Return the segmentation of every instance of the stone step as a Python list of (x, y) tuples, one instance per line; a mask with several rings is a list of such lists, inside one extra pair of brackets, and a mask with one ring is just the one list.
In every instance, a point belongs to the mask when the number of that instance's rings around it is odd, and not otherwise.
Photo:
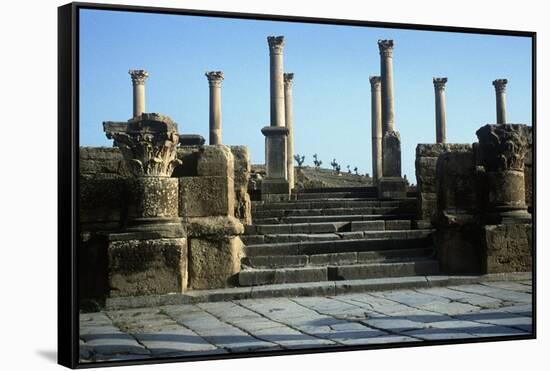
[(431, 230), (415, 230), (411, 231), (351, 232), (356, 234), (363, 233), (361, 238), (317, 241), (307, 241), (276, 243), (265, 243), (245, 246), (246, 256), (297, 255), (307, 255), (336, 253), (389, 250), (421, 248), (432, 246)]
[(376, 198), (368, 199), (360, 199), (362, 198), (349, 199), (343, 198), (341, 199), (304, 200), (277, 202), (270, 202), (256, 201), (252, 202), (252, 212), (267, 210), (282, 210), (305, 209), (325, 209), (344, 208), (377, 207), (400, 207), (405, 206), (416, 207), (416, 198), (409, 198), (398, 200), (380, 200)]
[(365, 186), (363, 187), (322, 187), (310, 188), (302, 189), (296, 192), (297, 194), (306, 193), (326, 193), (343, 192), (347, 192), (370, 193), (376, 196), (378, 191), (376, 187), (370, 186)]
[(433, 257), (435, 251), (432, 246), (424, 248), (390, 250), (336, 253), (326, 254), (300, 255), (284, 255), (264, 256), (246, 257), (242, 259), (242, 266), (249, 268), (286, 268), (310, 266), (337, 265), (345, 265), (356, 264), (390, 262), (413, 260), (423, 257), (426, 258)]
[(285, 224), (308, 223), (342, 222), (377, 221), (383, 222), (386, 220), (411, 220), (416, 219), (416, 214), (412, 213), (390, 213), (386, 214), (361, 214), (335, 215), (301, 216), (295, 216), (278, 218), (276, 217), (252, 218), (255, 225), (273, 224)]
[(313, 241), (325, 241), (348, 240), (368, 239), (379, 238), (405, 238), (425, 236), (432, 232), (428, 229), (424, 230), (407, 228), (399, 229), (385, 229), (382, 224), (382, 228), (377, 230), (373, 229), (358, 229), (356, 228), (352, 231), (345, 232), (341, 231), (332, 233), (279, 233), (257, 234), (246, 234), (241, 236), (241, 239), (245, 245), (254, 245), (292, 242)]
[(378, 194), (369, 192), (326, 192), (322, 193), (301, 193), (293, 194), (291, 197), (292, 200), (306, 200), (329, 199), (333, 199), (344, 198), (342, 199), (351, 198), (355, 199), (368, 198), (376, 198)]
[(264, 210), (253, 210), (252, 215), (253, 219), (272, 218), (315, 216), (326, 216), (349, 215), (374, 215), (397, 214), (403, 213), (412, 214), (416, 212), (416, 205), (402, 205), (400, 206), (390, 206), (378, 207), (374, 206), (370, 207), (346, 207), (322, 209), (286, 209)]
[(336, 266), (311, 266), (292, 268), (258, 269), (245, 269), (238, 273), (238, 281), (240, 286), (253, 286), (275, 284), (296, 283), (329, 281), (350, 280), (387, 277), (401, 277), (421, 275), (431, 275), (439, 273), (439, 266), (437, 261), (432, 259), (420, 259), (415, 260), (386, 263), (378, 263), (360, 264)]

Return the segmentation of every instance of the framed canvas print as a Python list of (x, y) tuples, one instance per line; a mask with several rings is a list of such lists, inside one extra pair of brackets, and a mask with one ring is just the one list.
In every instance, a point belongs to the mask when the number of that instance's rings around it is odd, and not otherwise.
[(535, 338), (536, 117), (535, 32), (477, 29), (348, 20), (77, 3), (59, 7), (59, 363), (72, 368), (404, 347)]

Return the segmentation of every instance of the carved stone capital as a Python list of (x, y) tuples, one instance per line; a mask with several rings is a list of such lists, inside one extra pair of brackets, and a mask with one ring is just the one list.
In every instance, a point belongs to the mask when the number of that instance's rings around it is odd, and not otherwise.
[(529, 149), (529, 144), (531, 140), (531, 129), (529, 126), (520, 124), (497, 124), (495, 125), (486, 125), (477, 130), (476, 134), (479, 140), (479, 148), (481, 161), (487, 171), (495, 172), (512, 170), (519, 171), (524, 171), (525, 158)]
[(291, 87), (293, 83), (294, 75), (294, 73), (284, 73), (284, 82), (285, 86), (287, 86)]
[(394, 44), (393, 40), (378, 40), (378, 44), (381, 57), (382, 56), (391, 58), (393, 55), (393, 50)]
[(508, 80), (506, 79), (498, 79), (496, 80), (495, 80), (491, 83), (494, 85), (496, 93), (505, 93), (506, 91), (506, 86), (508, 82)]
[(270, 51), (270, 54), (281, 54), (283, 53), (284, 43), (284, 36), (268, 36), (268, 38), (267, 38)]
[(437, 90), (444, 90), (445, 88), (445, 84), (447, 83), (448, 79), (445, 77), (434, 77), (433, 80), (434, 88)]
[(144, 85), (146, 80), (149, 75), (147, 71), (143, 70), (134, 70), (132, 69), (128, 71), (131, 77), (133, 85)]
[(221, 83), (224, 79), (224, 75), (222, 71), (211, 71), (204, 73), (208, 80), (209, 84), (209, 85), (218, 87), (221, 86)]
[(369, 79), (371, 85), (371, 89), (374, 90), (380, 89), (381, 85), (381, 77), (379, 76), (370, 76)]
[(130, 171), (135, 177), (148, 176), (170, 177), (175, 167), (182, 162), (176, 158), (176, 147), (179, 141), (177, 126), (169, 117), (154, 113), (144, 113), (125, 122), (104, 122), (103, 125), (107, 138), (114, 140), (114, 146), (119, 148)]

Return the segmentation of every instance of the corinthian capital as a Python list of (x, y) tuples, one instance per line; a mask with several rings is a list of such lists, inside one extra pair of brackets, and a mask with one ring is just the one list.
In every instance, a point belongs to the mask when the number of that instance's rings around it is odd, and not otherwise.
[(267, 38), (270, 51), (271, 54), (282, 54), (284, 45), (284, 36), (268, 36), (268, 38)]
[(445, 85), (448, 80), (446, 77), (434, 77), (433, 80), (434, 88), (437, 90), (443, 90), (445, 89)]
[(495, 90), (496, 92), (501, 93), (505, 92), (506, 90), (506, 86), (508, 82), (508, 80), (506, 79), (497, 79), (492, 82), (493, 86), (494, 84)]
[(477, 130), (476, 134), (478, 138), (482, 161), (487, 171), (504, 171), (509, 170), (524, 171), (525, 158), (528, 151), (532, 133), (530, 126), (519, 124), (497, 124), (495, 125), (486, 125)]
[(294, 73), (284, 73), (284, 82), (285, 86), (292, 86), (293, 81), (294, 77)]
[(142, 85), (144, 84), (146, 79), (149, 75), (147, 71), (143, 70), (135, 70), (131, 69), (130, 68), (129, 73), (131, 77), (133, 85)]
[(382, 56), (389, 57), (393, 57), (393, 50), (394, 44), (393, 40), (378, 40), (378, 44), (381, 57)]
[(380, 89), (381, 85), (381, 77), (379, 76), (370, 76), (369, 79), (371, 85), (371, 89), (373, 90)]
[(211, 86), (221, 86), (221, 82), (223, 81), (224, 77), (224, 75), (222, 71), (210, 71), (205, 73), (206, 78), (207, 76), (208, 81)]

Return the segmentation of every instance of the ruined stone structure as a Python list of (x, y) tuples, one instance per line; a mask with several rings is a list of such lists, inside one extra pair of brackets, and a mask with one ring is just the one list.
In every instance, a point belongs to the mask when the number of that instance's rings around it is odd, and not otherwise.
[(209, 144), (211, 145), (222, 144), (222, 128), (221, 95), (221, 84), (224, 78), (223, 72), (219, 71), (210, 71), (205, 74), (209, 83)]
[(372, 76), (369, 78), (371, 85), (371, 120), (372, 142), (372, 174), (373, 181), (377, 184), (382, 175), (382, 132), (381, 99), (381, 81), (380, 76)]
[(270, 53), (270, 126), (265, 127), (261, 130), (265, 137), (266, 177), (262, 182), (262, 199), (268, 201), (273, 201), (288, 200), (290, 197), (290, 188), (288, 180), (287, 159), (287, 137), (289, 131), (285, 124), (284, 77), (283, 56), (284, 40), (284, 36), (269, 36), (268, 41)]
[(378, 40), (381, 62), (381, 98), (382, 120), (382, 130), (383, 134), (382, 143), (382, 178), (378, 181), (379, 197), (387, 199), (406, 197), (406, 191), (407, 183), (401, 176), (401, 141), (399, 132), (395, 130), (394, 117), (393, 71), (393, 49), (394, 45), (393, 40)]
[(446, 77), (438, 78), (433, 77), (433, 81), (435, 92), (435, 106), (436, 128), (436, 143), (446, 143), (446, 119), (445, 96), (445, 85), (448, 79)]
[(294, 73), (284, 73), (284, 93), (285, 101), (284, 99), (285, 109), (285, 125), (288, 130), (287, 143), (287, 175), (289, 186), (291, 190), (295, 188), (294, 171), (294, 141), (293, 118), (292, 91), (293, 85)]
[(506, 123), (506, 86), (509, 80), (505, 79), (498, 79), (493, 81), (494, 86), (496, 95), (496, 124), (502, 124)]

